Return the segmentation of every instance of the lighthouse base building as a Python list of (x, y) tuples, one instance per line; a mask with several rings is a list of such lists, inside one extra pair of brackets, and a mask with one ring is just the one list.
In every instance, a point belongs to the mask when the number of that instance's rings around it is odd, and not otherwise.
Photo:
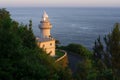
[(37, 38), (39, 48), (40, 47), (41, 48), (45, 51), (47, 51), (45, 52), (51, 56), (55, 56), (55, 39), (51, 37), (50, 31), (52, 27), (52, 26), (48, 18), (48, 15), (46, 13), (45, 11), (42, 17), (42, 21), (41, 19), (39, 27), (41, 33), (40, 38)]
[(44, 52), (45, 50), (47, 54), (50, 54), (50, 56), (55, 56), (55, 39), (51, 39), (53, 38), (49, 39), (45, 39), (43, 40), (39, 39), (38, 42), (38, 46), (44, 50)]

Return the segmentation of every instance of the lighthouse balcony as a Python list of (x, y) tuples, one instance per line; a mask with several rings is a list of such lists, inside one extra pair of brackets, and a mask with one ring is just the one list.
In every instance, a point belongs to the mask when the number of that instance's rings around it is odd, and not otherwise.
[(37, 36), (36, 40), (39, 42), (44, 42), (48, 41), (55, 40), (55, 39), (51, 37), (47, 38), (38, 38)]
[(52, 27), (52, 25), (50, 24), (40, 24), (39, 27), (41, 29), (51, 29)]

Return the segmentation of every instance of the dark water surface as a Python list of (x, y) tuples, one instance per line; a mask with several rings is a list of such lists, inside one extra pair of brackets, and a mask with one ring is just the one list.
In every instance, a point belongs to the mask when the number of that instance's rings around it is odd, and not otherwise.
[(40, 31), (38, 27), (39, 22), (40, 24), (41, 17), (45, 9), (49, 16), (49, 18), (53, 26), (52, 30), (51, 31), (52, 36), (60, 41), (62, 45), (66, 45), (70, 43), (78, 43), (82, 44), (90, 49), (91, 49), (93, 45), (95, 40), (98, 36), (99, 35), (103, 36), (103, 35), (107, 34), (111, 31), (113, 27), (116, 22), (120, 22), (120, 8), (42, 8), (39, 7), (35, 8), (7, 8), (7, 10), (9, 10), (13, 19), (19, 21), (20, 23), (23, 22), (24, 24), (28, 24), (29, 20), (32, 19), (33, 23), (33, 27), (34, 33), (37, 37), (38, 36), (40, 35)]

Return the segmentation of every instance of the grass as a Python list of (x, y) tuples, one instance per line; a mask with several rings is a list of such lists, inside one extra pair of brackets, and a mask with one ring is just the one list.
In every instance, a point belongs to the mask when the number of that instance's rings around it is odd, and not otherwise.
[(57, 59), (63, 56), (64, 54), (65, 53), (59, 50), (56, 50), (56, 57), (55, 58)]

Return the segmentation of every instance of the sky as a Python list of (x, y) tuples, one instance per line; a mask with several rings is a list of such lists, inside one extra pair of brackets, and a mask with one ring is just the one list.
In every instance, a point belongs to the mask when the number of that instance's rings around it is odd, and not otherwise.
[(93, 6), (98, 7), (120, 7), (120, 0), (0, 0), (0, 7), (26, 7), (24, 6), (29, 7), (95, 7)]

